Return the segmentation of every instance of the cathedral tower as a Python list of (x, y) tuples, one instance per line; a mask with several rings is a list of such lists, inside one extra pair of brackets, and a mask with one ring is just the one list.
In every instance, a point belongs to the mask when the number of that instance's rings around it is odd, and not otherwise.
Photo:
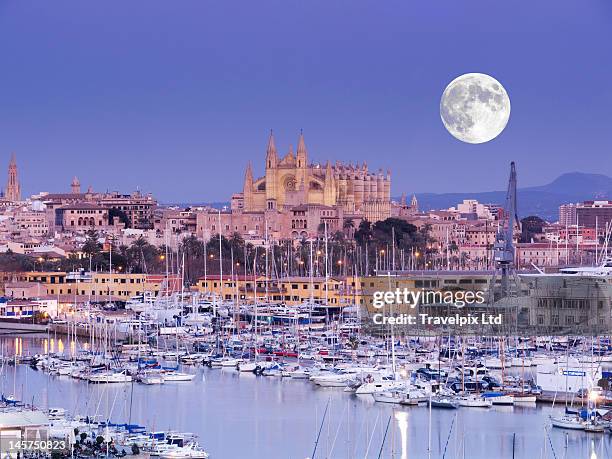
[(252, 199), (253, 193), (253, 179), (251, 163), (249, 162), (246, 169), (243, 188), (243, 200), (244, 198), (243, 209), (246, 211), (250, 211), (253, 205)]
[(8, 171), (8, 179), (5, 196), (7, 200), (14, 202), (21, 200), (21, 193), (18, 176), (15, 153), (13, 153), (9, 164)]
[(80, 194), (81, 190), (80, 186), (80, 182), (78, 178), (75, 176), (72, 181), (71, 184), (71, 192), (74, 194)]

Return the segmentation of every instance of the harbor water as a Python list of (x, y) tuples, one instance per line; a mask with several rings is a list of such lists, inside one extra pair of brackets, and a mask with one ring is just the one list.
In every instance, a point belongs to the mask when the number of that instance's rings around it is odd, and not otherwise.
[[(370, 395), (357, 396), (337, 388), (321, 388), (307, 381), (240, 373), (232, 369), (212, 369), (200, 366), (183, 366), (182, 371), (196, 373), (194, 381), (147, 386), (136, 383), (112, 384), (94, 384), (64, 376), (52, 376), (26, 365), (11, 366), (5, 363), (2, 368), (2, 392), (42, 408), (61, 407), (71, 414), (96, 416), (116, 422), (136, 423), (153, 430), (169, 430), (195, 433), (212, 458), (345, 458), (483, 458), (607, 458), (611, 452), (610, 435), (550, 428), (549, 415), (563, 413), (563, 405), (495, 406), (489, 409), (463, 408), (456, 410), (431, 409), (424, 406), (403, 407), (375, 402)], [(0, 340), (4, 357), (16, 352), (25, 355), (41, 352), (44, 340), (40, 338), (4, 338)]]

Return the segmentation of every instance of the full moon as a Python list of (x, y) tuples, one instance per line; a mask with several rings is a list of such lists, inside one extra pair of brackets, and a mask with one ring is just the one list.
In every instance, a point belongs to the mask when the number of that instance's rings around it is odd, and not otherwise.
[(467, 143), (477, 144), (487, 142), (498, 136), (506, 127), (510, 114), (510, 101), (507, 93), (503, 86), (495, 79), (489, 75), (478, 73), (468, 73), (460, 76), (453, 80), (444, 90), (440, 104), (440, 114), (444, 125), (451, 135), (460, 140)]

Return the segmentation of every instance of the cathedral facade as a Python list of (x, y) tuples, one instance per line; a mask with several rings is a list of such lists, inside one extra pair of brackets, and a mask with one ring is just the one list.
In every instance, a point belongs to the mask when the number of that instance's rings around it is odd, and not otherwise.
[(328, 162), (325, 165), (310, 163), (303, 133), (299, 136), (296, 153), (290, 148), (287, 154), (280, 158), (277, 150), (274, 137), (271, 132), (267, 145), (265, 163), (265, 176), (257, 178), (253, 177), (251, 165), (247, 166), (242, 193), (236, 196), (238, 202), (233, 202), (233, 208), (246, 213), (259, 212), (288, 211), (298, 206), (328, 207), (339, 211), (345, 217), (374, 222), (388, 218), (391, 212), (391, 175), (389, 171), (385, 174), (380, 170), (376, 172), (370, 172), (365, 162), (361, 165), (344, 164), (337, 162), (334, 166)]

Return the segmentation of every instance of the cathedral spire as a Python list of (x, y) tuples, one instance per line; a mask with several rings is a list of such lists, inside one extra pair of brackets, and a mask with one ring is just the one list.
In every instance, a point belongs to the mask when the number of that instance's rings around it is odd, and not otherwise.
[(243, 209), (246, 211), (250, 211), (252, 206), (253, 178), (251, 162), (249, 161), (246, 168), (243, 189)]
[(418, 211), (418, 202), (415, 194), (413, 194), (411, 200), (411, 204), (410, 206), (413, 210)]
[(274, 139), (273, 131), (271, 129), (266, 152), (266, 167), (269, 168), (276, 167), (278, 159), (277, 152)]
[(307, 155), (307, 151), (302, 130), (301, 129), (297, 149), (297, 161), (298, 167), (303, 168), (307, 167), (308, 158)]
[(252, 186), (253, 182), (252, 166), (250, 161), (249, 160), (245, 173), (245, 177), (244, 182), (246, 188), (247, 183), (248, 184)]
[(17, 170), (16, 157), (15, 153), (13, 151), (11, 158), (8, 169), (8, 179), (5, 196), (10, 201), (15, 202), (21, 200), (21, 193)]

